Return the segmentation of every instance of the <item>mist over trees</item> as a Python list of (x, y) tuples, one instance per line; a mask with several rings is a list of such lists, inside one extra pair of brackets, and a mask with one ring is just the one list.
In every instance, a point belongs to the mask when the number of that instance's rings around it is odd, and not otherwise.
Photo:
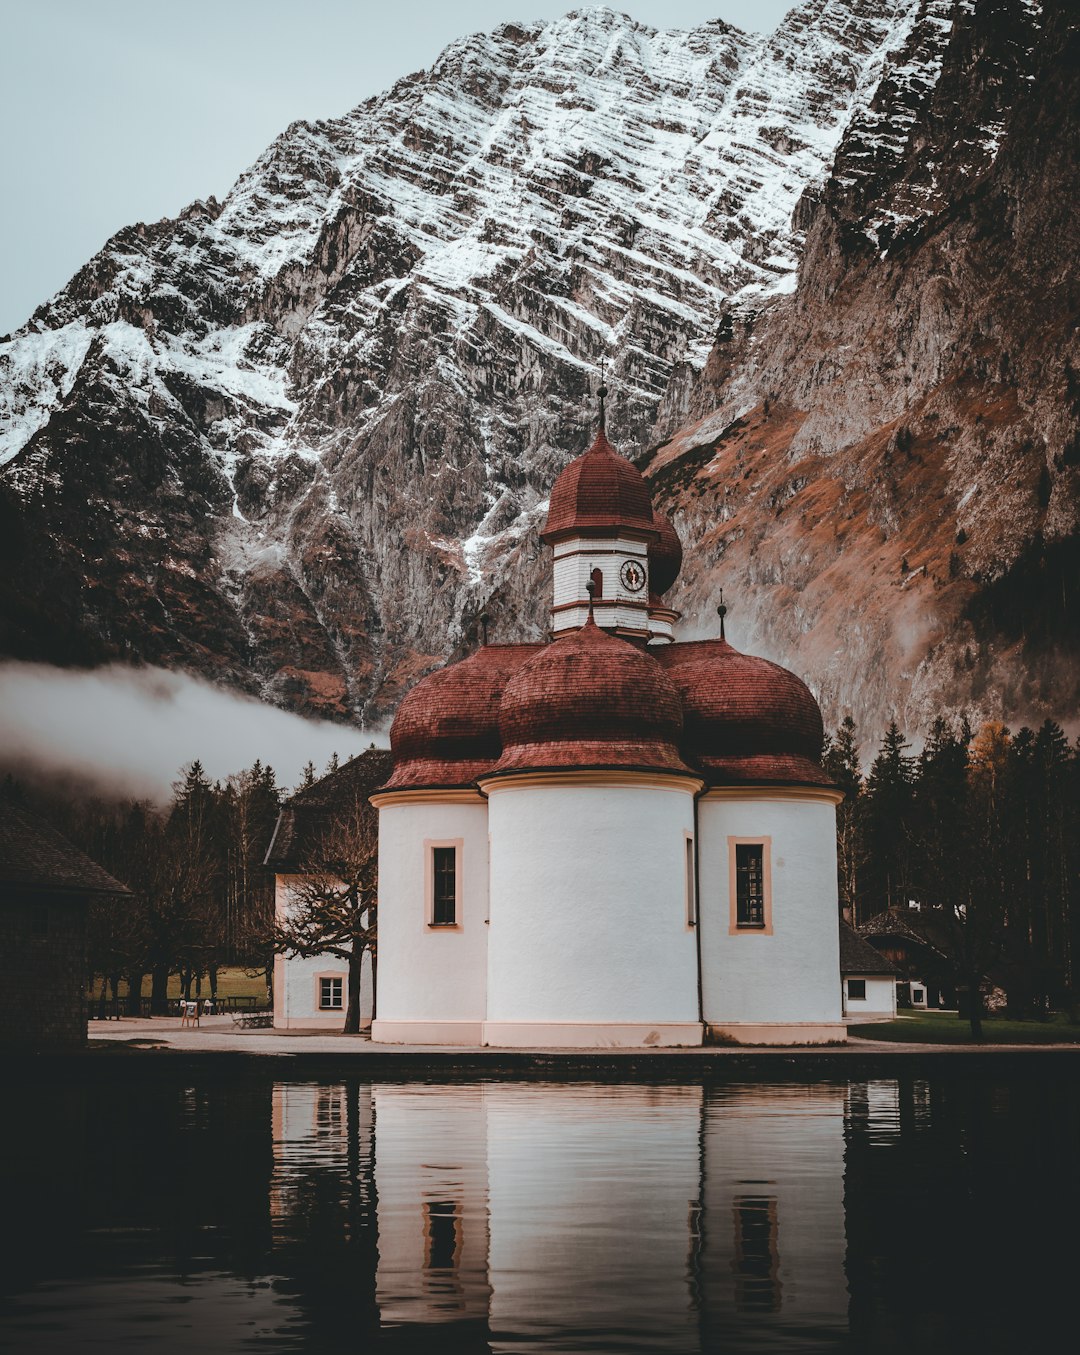
[(841, 911), (856, 927), (889, 910), (911, 910), (947, 926), (959, 986), (973, 997), (972, 1027), (979, 1026), (980, 995), (993, 986), (1005, 991), (1010, 1016), (1043, 1017), (1052, 1009), (1080, 1007), (1080, 754), (1056, 723), (1048, 719), (1036, 732), (1025, 727), (1015, 734), (996, 721), (978, 729), (937, 718), (917, 757), (895, 722), (888, 727), (866, 775), (861, 774), (857, 731), (849, 717), (827, 742), (824, 764), (847, 795), (838, 812), (838, 871)]

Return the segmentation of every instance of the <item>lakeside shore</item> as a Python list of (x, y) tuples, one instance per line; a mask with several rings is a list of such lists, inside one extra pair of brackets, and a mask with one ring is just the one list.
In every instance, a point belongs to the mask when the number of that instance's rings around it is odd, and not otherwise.
[(137, 1067), (141, 1076), (154, 1069), (214, 1072), (235, 1068), (303, 1078), (349, 1074), (397, 1079), (512, 1077), (678, 1080), (712, 1077), (722, 1078), (885, 1077), (944, 1069), (1045, 1070), (1051, 1061), (1063, 1070), (1080, 1067), (1080, 1044), (1011, 1044), (949, 1045), (880, 1041), (854, 1036), (840, 1046), (765, 1046), (731, 1045), (683, 1048), (574, 1049), (422, 1046), (373, 1044), (367, 1036), (324, 1032), (237, 1029), (228, 1017), (209, 1017), (198, 1028), (181, 1028), (176, 1018), (131, 1018), (91, 1024), (89, 1043), (83, 1051), (17, 1056), (15, 1063), (43, 1070), (72, 1067), (103, 1072)]

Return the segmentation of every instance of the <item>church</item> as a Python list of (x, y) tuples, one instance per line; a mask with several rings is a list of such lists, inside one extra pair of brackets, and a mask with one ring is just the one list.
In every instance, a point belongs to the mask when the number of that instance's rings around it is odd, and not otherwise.
[(680, 643), (674, 637), (678, 614), (663, 601), (681, 572), (682, 547), (672, 525), (654, 506), (643, 476), (606, 439), (602, 387), (599, 428), (591, 447), (562, 470), (552, 490), (542, 540), (553, 552), (552, 640), (545, 644), (490, 644), (421, 680), (402, 701), (391, 730), (392, 774), (371, 798), (379, 817), (379, 941), (374, 1042), (432, 1045), (584, 1048), (694, 1046), (712, 1041), (785, 1044), (843, 1041), (834, 810), (841, 797), (821, 765), (823, 726), (817, 702), (800, 678), (772, 662), (740, 653), (721, 637)]

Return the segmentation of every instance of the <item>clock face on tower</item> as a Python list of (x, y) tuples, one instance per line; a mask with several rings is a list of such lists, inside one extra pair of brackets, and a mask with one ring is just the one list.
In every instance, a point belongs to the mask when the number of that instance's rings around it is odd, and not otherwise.
[(646, 580), (645, 570), (639, 562), (629, 558), (623, 562), (620, 571), (620, 581), (629, 592), (639, 592), (643, 587)]

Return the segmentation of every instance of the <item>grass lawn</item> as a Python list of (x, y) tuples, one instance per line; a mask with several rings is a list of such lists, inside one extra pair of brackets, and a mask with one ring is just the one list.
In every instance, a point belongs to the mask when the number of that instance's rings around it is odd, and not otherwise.
[[(969, 1023), (953, 1014), (920, 1012), (901, 1016), (892, 1021), (848, 1026), (849, 1034), (873, 1040), (943, 1044), (973, 1044)], [(1080, 1025), (1070, 1023), (1062, 1013), (1045, 1022), (1011, 1020), (995, 1016), (983, 1017), (983, 1042), (1006, 1044), (1041, 1044), (1080, 1043)]]
[[(261, 1004), (266, 1002), (266, 975), (261, 971), (251, 975), (241, 967), (221, 967), (218, 972), (217, 992), (220, 998), (247, 996), (254, 996)], [(167, 993), (170, 999), (177, 999), (181, 994), (179, 976), (171, 975)], [(148, 974), (143, 981), (142, 996), (149, 996), (151, 979)], [(209, 980), (204, 976), (202, 986), (202, 996), (210, 996)], [(100, 993), (101, 978), (97, 977), (94, 989), (94, 996)], [(121, 995), (127, 995), (127, 984), (122, 982), (120, 986)]]

